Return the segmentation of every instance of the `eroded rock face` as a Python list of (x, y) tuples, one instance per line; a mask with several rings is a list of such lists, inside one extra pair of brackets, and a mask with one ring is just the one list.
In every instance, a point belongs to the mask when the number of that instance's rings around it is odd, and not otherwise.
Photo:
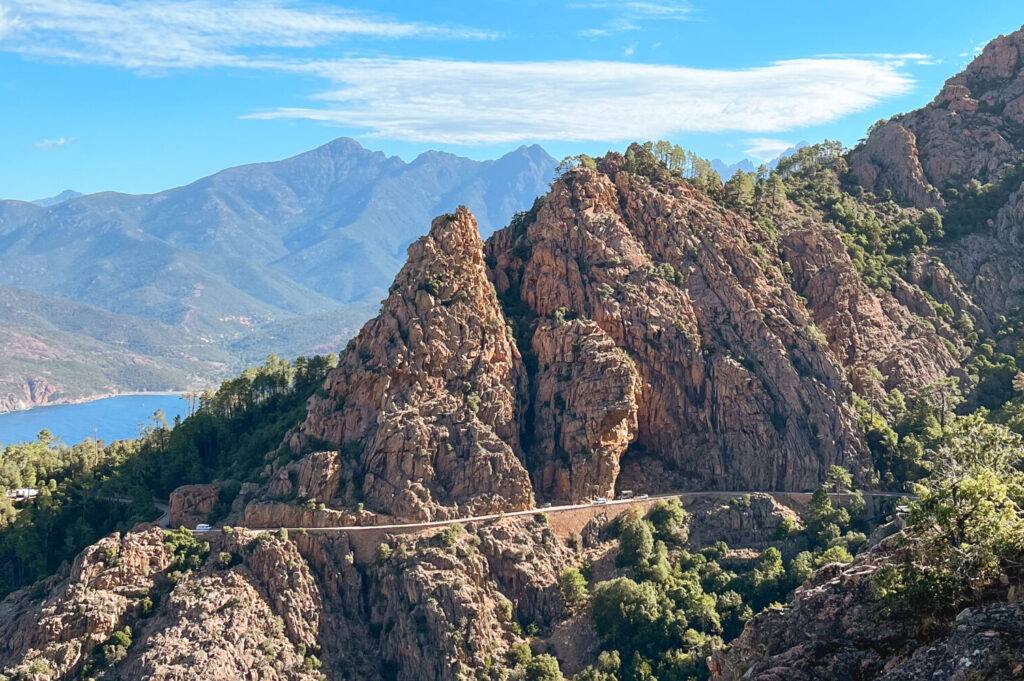
[[(947, 206), (940, 193), (950, 189), (960, 190), (971, 180), (998, 185), (1013, 174), (1015, 166), (1024, 160), (1024, 29), (993, 40), (962, 73), (952, 77), (930, 105), (888, 121), (869, 135), (866, 143), (849, 154), (850, 173), (864, 188), (881, 194), (888, 189), (898, 201), (922, 208)], [(995, 205), (990, 216), (975, 215), (976, 224), (967, 225), (967, 234), (943, 246), (940, 255), (985, 314), (975, 318), (991, 332), (996, 329), (995, 321), (1024, 304), (1024, 267), (1019, 256), (1023, 220), (1019, 188), (1010, 185), (1010, 190), (1018, 189), (1001, 209)]]
[[(711, 202), (684, 181), (652, 181), (624, 171), (624, 157), (610, 153), (595, 170), (579, 169), (555, 183), (528, 225), (518, 224), (497, 232), (486, 245), (495, 285), (507, 308), (518, 306), (517, 334), (531, 338), (540, 377), (547, 377), (540, 353), (551, 345), (549, 319), (589, 320), (633, 361), (641, 385), (637, 398), (637, 444), (647, 455), (671, 464), (677, 473), (647, 482), (650, 486), (732, 489), (798, 489), (815, 485), (829, 465), (839, 464), (858, 471), (864, 464), (865, 449), (849, 401), (841, 363), (812, 331), (812, 318), (784, 278), (775, 246), (760, 228)], [(537, 458), (552, 474), (537, 479), (558, 494), (575, 491), (560, 467), (549, 464), (550, 437), (532, 443)], [(568, 418), (561, 419), (562, 436), (577, 429), (567, 401)], [(534, 419), (545, 437), (544, 415)], [(540, 396), (533, 410), (541, 411)]]
[(993, 39), (963, 72), (952, 77), (929, 106), (893, 119), (872, 132), (865, 145), (850, 155), (850, 168), (864, 188), (879, 192), (889, 188), (897, 199), (923, 208), (942, 204), (935, 190), (963, 184), (973, 178), (985, 181), (998, 177), (1003, 163), (1015, 164), (1024, 159), (1024, 150), (1020, 143), (1024, 122), (1024, 74), (1021, 69), (1021, 55), (1024, 51), (1024, 31)]
[(891, 295), (874, 292), (861, 280), (836, 230), (783, 207), (775, 235), (708, 198), (688, 183), (661, 170), (649, 177), (628, 171), (625, 156), (610, 153), (593, 168), (577, 168), (559, 179), (530, 212), (482, 243), (468, 210), (441, 217), (413, 247), (379, 315), (352, 342), (286, 443), (294, 455), (325, 448), (289, 464), (268, 466), (265, 487), (245, 512), (246, 521), (273, 524), (348, 522), (383, 524), (391, 517), (426, 520), (529, 507), (534, 500), (573, 501), (612, 494), (627, 463), (631, 489), (801, 490), (816, 487), (832, 464), (858, 472), (868, 468), (867, 449), (851, 401), (854, 392), (879, 401), (890, 388), (911, 391), (957, 370), (964, 344), (921, 290), (944, 291), (968, 317), (979, 312), (952, 276), (936, 263), (919, 263), (917, 286), (898, 280)]
[(926, 175), (920, 161), (916, 135), (900, 122), (889, 122), (871, 134), (863, 148), (854, 151), (850, 156), (850, 171), (864, 189), (882, 194), (888, 189), (897, 200), (924, 208), (942, 206), (943, 202), (939, 194)]
[(220, 492), (220, 486), (211, 484), (197, 484), (181, 486), (172, 491), (169, 498), (169, 526), (174, 527), (194, 527), (198, 524), (207, 522), (209, 515), (216, 506)]
[[(16, 592), (0, 603), (0, 629), (6, 643), (0, 650), (0, 672), (7, 674), (46, 669), (51, 679), (76, 679), (86, 664), (109, 679), (191, 679), (212, 681), (222, 679), (315, 679), (310, 670), (303, 670), (302, 645), (311, 650), (317, 646), (321, 601), (319, 590), (294, 546), (273, 537), (249, 546), (253, 533), (217, 538), (212, 556), (200, 567), (171, 578), (174, 560), (159, 529), (108, 537), (80, 553), (66, 576), (54, 576), (44, 586), (45, 599), (39, 600), (30, 588)], [(113, 633), (129, 630), (129, 647), (107, 653)], [(215, 558), (223, 551), (231, 560), (219, 564)]]
[[(845, 369), (856, 392), (871, 397), (883, 397), (886, 391), (896, 388), (906, 392), (943, 377), (959, 368), (959, 357), (949, 350), (963, 351), (963, 341), (936, 314), (931, 303), (916, 289), (898, 280), (893, 294), (880, 294), (869, 288), (854, 267), (837, 230), (812, 224), (792, 227), (783, 231), (779, 240), (781, 254), (792, 270), (792, 284), (795, 291), (805, 298), (816, 325), (825, 336), (834, 355)], [(940, 299), (960, 299), (960, 311), (978, 312), (945, 269), (930, 262), (919, 262), (914, 269), (918, 286), (928, 284), (943, 295)]]
[(1018, 603), (995, 602), (962, 613), (953, 621), (922, 622), (918, 619), (879, 618), (873, 613), (873, 574), (888, 561), (897, 560), (894, 540), (888, 540), (848, 565), (833, 564), (818, 571), (797, 592), (794, 602), (781, 609), (769, 609), (753, 617), (727, 651), (718, 651), (707, 661), (715, 681), (813, 681), (824, 678), (855, 678), (867, 681), (922, 681), (939, 678), (971, 678), (1001, 680), (1018, 678), (1024, 666), (1024, 611)]
[(792, 528), (802, 528), (802, 522), (796, 512), (767, 495), (755, 494), (742, 498), (737, 498), (724, 502), (719, 499), (698, 499), (687, 507), (688, 517), (688, 543), (691, 548), (696, 549), (722, 541), (731, 546), (752, 547), (767, 546), (779, 540), (781, 528), (788, 522)]
[(609, 496), (613, 494), (619, 471), (619, 459), (636, 436), (640, 378), (633, 360), (595, 322), (576, 320), (563, 323), (545, 321), (538, 326), (532, 337), (533, 352), (538, 365), (532, 391), (533, 423), (530, 467), (534, 472), (537, 489), (543, 498), (566, 501)]
[(306, 420), (291, 440), (297, 450), (314, 441), (329, 441), (353, 459), (360, 494), (369, 508), (402, 517), (426, 519), (526, 507), (531, 503), (530, 479), (517, 454), (526, 373), (486, 273), (481, 242), (473, 217), (462, 207), (457, 213), (436, 219), (429, 234), (410, 246), (408, 263), (398, 275), (379, 316), (364, 327), (325, 383), (325, 396), (312, 398)]
[(1006, 204), (999, 210), (990, 226), (983, 226), (978, 232), (969, 234), (944, 252), (942, 256), (970, 292), (975, 303), (985, 310), (985, 316), (991, 321), (1003, 314), (1009, 314), (1024, 306), (1024, 260), (1019, 256), (1024, 245), (1024, 188), (1020, 188), (1009, 196)]
[(54, 678), (65, 678), (77, 670), (89, 657), (95, 648), (106, 641), (132, 617), (140, 602), (155, 586), (160, 573), (170, 565), (171, 559), (158, 529), (139, 534), (112, 535), (87, 548), (75, 560), (66, 576), (58, 575), (47, 579), (42, 601), (28, 588), (13, 593), (0, 603), (0, 635), (5, 644), (0, 649), (0, 672), (10, 675), (33, 664), (51, 670)]

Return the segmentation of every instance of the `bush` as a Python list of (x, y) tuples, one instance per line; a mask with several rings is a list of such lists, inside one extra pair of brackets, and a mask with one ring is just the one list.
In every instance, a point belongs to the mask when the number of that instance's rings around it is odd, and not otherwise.
[(541, 654), (530, 659), (525, 665), (525, 681), (562, 681), (563, 677), (560, 670), (557, 659), (550, 655), (546, 654)]
[(437, 533), (435, 537), (441, 544), (445, 548), (452, 548), (465, 533), (464, 527), (458, 523), (452, 523), (446, 528)]
[(616, 560), (618, 566), (636, 568), (646, 566), (654, 551), (654, 540), (651, 523), (646, 520), (637, 513), (628, 512), (622, 516), (619, 524), (620, 538), (619, 536), (620, 552)]
[(684, 544), (687, 540), (687, 533), (684, 528), (687, 514), (678, 498), (674, 498), (659, 502), (650, 510), (647, 517), (659, 539), (668, 543)]
[(384, 563), (392, 556), (392, 547), (386, 543), (381, 543), (376, 550), (376, 559), (378, 563)]
[(525, 642), (518, 642), (509, 647), (509, 660), (513, 667), (525, 667), (532, 657), (532, 652), (529, 645)]
[(941, 567), (921, 568), (908, 561), (895, 565), (884, 565), (873, 575), (873, 584), (875, 591), (875, 609), (877, 614), (886, 618), (898, 618), (915, 617), (926, 614), (935, 615), (951, 615), (956, 611), (964, 594), (964, 583), (951, 572)]
[(210, 548), (209, 543), (201, 540), (190, 531), (183, 527), (176, 530), (165, 531), (164, 538), (165, 544), (174, 559), (173, 566), (176, 570), (195, 569), (201, 566), (203, 559), (209, 554)]
[(563, 570), (559, 577), (559, 588), (562, 596), (567, 606), (571, 609), (578, 607), (587, 601), (589, 597), (586, 580), (578, 568), (568, 568)]
[(849, 551), (842, 546), (833, 546), (821, 554), (815, 561), (818, 566), (821, 566), (833, 563), (848, 563), (852, 562), (853, 558)]
[(154, 611), (158, 601), (157, 597), (148, 595), (140, 600), (137, 606), (136, 611), (139, 617), (144, 618), (151, 616)]

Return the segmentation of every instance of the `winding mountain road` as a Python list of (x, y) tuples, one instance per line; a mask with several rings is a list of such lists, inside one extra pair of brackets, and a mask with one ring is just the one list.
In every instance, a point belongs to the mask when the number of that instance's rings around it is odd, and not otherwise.
[[(409, 532), (449, 526), (454, 523), (459, 524), (488, 521), (503, 518), (539, 514), (556, 514), (587, 509), (597, 510), (608, 507), (641, 503), (650, 503), (673, 498), (687, 499), (705, 497), (738, 498), (753, 494), (767, 494), (777, 499), (796, 499), (805, 497), (809, 500), (811, 492), (717, 491), (697, 491), (654, 495), (643, 498), (616, 499), (600, 503), (585, 503), (533, 508), (524, 510), (434, 521), (377, 525), (362, 525), (311, 527), (273, 527), (247, 528), (239, 526), (235, 528), (268, 531), (342, 532), (355, 533), (394, 530)], [(863, 498), (899, 498), (914, 499), (913, 495), (896, 492), (862, 492)], [(829, 493), (830, 498), (840, 498), (852, 496), (848, 493)], [(222, 528), (212, 528), (202, 532), (220, 532)]]

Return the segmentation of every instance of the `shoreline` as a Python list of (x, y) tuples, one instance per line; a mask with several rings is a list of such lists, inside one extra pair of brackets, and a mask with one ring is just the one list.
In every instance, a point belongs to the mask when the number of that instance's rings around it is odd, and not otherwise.
[(30, 411), (42, 408), (79, 405), (117, 397), (132, 396), (176, 396), (180, 397), (190, 391), (183, 390), (179, 391), (136, 391), (105, 393), (91, 395), (83, 397), (62, 399), (35, 404), (15, 409), (0, 410), (0, 416)]

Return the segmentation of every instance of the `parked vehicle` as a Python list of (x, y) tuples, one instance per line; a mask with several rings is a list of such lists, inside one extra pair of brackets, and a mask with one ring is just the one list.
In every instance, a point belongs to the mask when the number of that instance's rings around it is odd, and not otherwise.
[(542, 509), (547, 509), (552, 507), (552, 504), (549, 502), (545, 502), (547, 503), (543, 503), (541, 506)]
[(592, 505), (602, 505), (607, 503), (607, 499), (603, 498), (598, 498), (591, 501)]
[(200, 532), (206, 532), (211, 531), (211, 526), (208, 524), (198, 524), (195, 529), (195, 531)]
[(621, 490), (618, 496), (619, 499), (631, 499), (635, 496), (632, 490)]
[(639, 500), (644, 500), (649, 499), (649, 495), (645, 493), (646, 494), (642, 494), (636, 497)]

